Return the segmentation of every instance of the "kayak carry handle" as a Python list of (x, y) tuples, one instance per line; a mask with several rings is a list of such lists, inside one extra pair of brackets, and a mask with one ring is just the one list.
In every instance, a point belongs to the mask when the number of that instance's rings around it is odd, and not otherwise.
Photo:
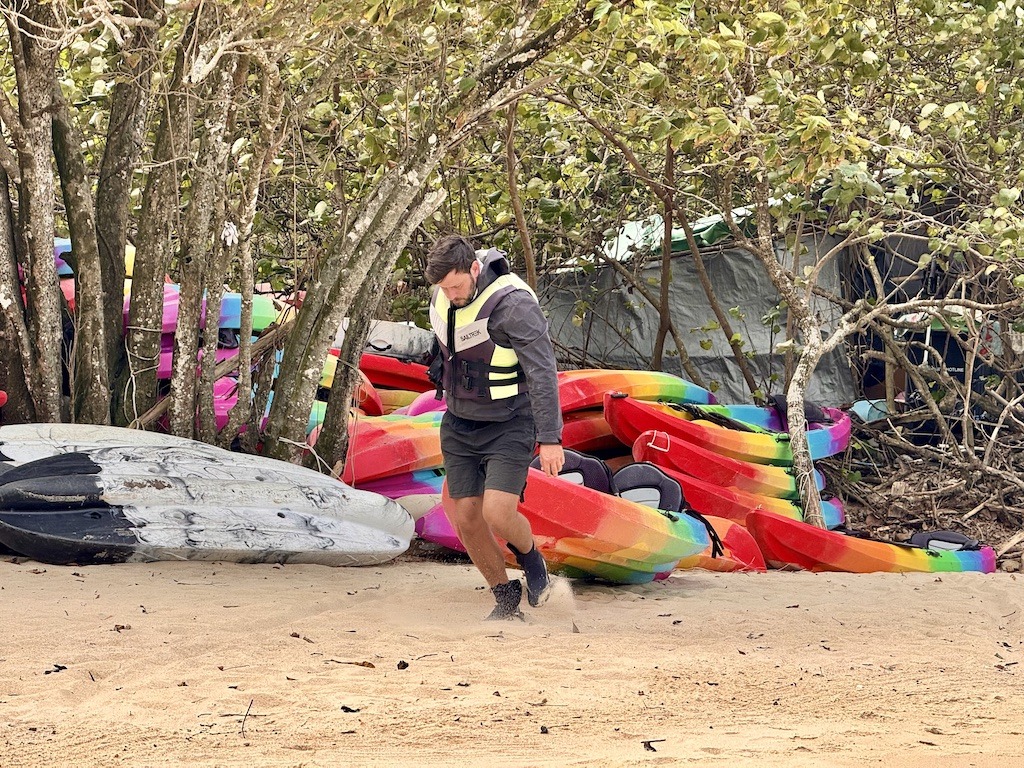
[[(666, 453), (669, 451), (671, 443), (671, 439), (667, 432), (660, 431), (654, 431), (646, 446), (652, 449)], [(660, 435), (664, 437), (664, 448), (656, 443)]]

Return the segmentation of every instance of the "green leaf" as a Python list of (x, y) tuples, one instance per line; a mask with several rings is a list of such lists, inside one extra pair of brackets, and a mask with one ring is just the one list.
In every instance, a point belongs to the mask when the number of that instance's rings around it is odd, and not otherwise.
[(1011, 207), (1021, 198), (1021, 190), (1015, 187), (1013, 188), (1002, 188), (994, 197), (993, 202), (994, 206)]
[(589, 4), (587, 5), (593, 9), (593, 20), (599, 20), (608, 14), (612, 7), (610, 0), (602, 0), (594, 4)]

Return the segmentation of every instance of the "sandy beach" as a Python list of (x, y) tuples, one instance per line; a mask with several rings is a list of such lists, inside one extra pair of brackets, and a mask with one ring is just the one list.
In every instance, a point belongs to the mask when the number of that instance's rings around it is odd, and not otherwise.
[(996, 766), (1018, 759), (1024, 742), (1020, 661), (1024, 656), (1024, 583), (1016, 574), (858, 575), (678, 573), (665, 582), (637, 587), (610, 587), (560, 580), (553, 599), (522, 622), (482, 622), (491, 604), (472, 566), (407, 555), (392, 563), (370, 568), (173, 563), (64, 567), (0, 558), (4, 635), (0, 650), (0, 766), (334, 766), (349, 765), (624, 766), (657, 765), (890, 766)]

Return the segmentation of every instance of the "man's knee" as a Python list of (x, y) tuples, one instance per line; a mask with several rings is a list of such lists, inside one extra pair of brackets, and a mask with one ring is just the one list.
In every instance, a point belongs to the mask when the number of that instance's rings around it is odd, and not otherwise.
[(501, 528), (509, 523), (517, 515), (519, 496), (503, 491), (488, 489), (483, 498), (482, 514), (489, 526)]
[(451, 522), (458, 527), (469, 527), (485, 523), (482, 513), (482, 497), (466, 497), (455, 499), (449, 497), (444, 500), (445, 511)]

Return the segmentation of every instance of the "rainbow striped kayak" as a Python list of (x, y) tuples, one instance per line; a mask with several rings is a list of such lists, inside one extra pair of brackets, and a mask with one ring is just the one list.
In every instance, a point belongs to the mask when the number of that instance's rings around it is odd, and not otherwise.
[[(161, 349), (159, 355), (157, 370), (157, 378), (163, 380), (167, 380), (171, 378), (172, 373), (174, 346), (174, 335), (164, 333), (161, 337)], [(230, 359), (238, 355), (238, 348), (221, 348), (217, 348), (215, 357), (217, 363)], [(198, 357), (201, 358), (201, 350)]]
[[(638, 461), (648, 461), (661, 467), (667, 467), (716, 485), (759, 495), (791, 499), (799, 499), (799, 491), (794, 477), (788, 468), (746, 462), (727, 457), (684, 440), (676, 439), (663, 432), (650, 430), (636, 435), (632, 442), (633, 458)], [(616, 410), (606, 414), (613, 431), (619, 439), (625, 442), (636, 432), (636, 427), (620, 421), (621, 413)], [(815, 475), (820, 491), (824, 485), (824, 477), (819, 473)]]
[[(627, 584), (646, 583), (671, 572), (678, 561), (670, 544), (662, 550), (648, 547), (636, 548), (638, 537), (650, 532), (652, 516), (662, 516), (657, 511), (562, 480), (550, 478), (536, 470), (532, 470), (527, 492), (528, 499), (537, 496), (535, 473), (548, 481), (569, 487), (556, 489), (558, 494), (573, 493), (582, 488), (585, 498), (594, 493), (609, 500), (601, 503), (606, 512), (630, 513), (637, 517), (651, 519), (640, 523), (633, 532), (625, 528), (617, 530), (607, 520), (601, 533), (597, 535), (582, 530), (567, 517), (540, 510), (533, 505), (520, 505), (520, 510), (529, 518), (536, 543), (551, 572), (575, 578), (595, 578), (614, 583)], [(445, 513), (442, 504), (438, 504), (416, 521), (416, 533), (424, 540), (461, 552), (466, 551)], [(675, 532), (686, 536), (699, 534), (696, 528), (686, 523)], [(505, 554), (508, 565), (518, 567), (511, 552)], [(665, 530), (657, 534), (664, 538)], [(692, 549), (697, 545), (691, 544), (686, 547)], [(698, 522), (687, 516), (688, 521)], [(531, 482), (535, 490), (531, 493)]]
[(397, 409), (409, 406), (416, 398), (420, 393), (410, 390), (377, 388), (377, 393), (380, 399), (383, 413), (385, 415), (393, 414)]
[(581, 571), (590, 576), (620, 583), (641, 583), (673, 569), (680, 559), (698, 554), (710, 545), (710, 540), (704, 524), (689, 515), (665, 513), (626, 499), (581, 486), (559, 477), (550, 477), (535, 469), (530, 469), (524, 499), (518, 506), (519, 510), (530, 521), (539, 549), (554, 570), (564, 567)]
[[(264, 330), (271, 324), (277, 321), (281, 313), (274, 303), (273, 299), (268, 296), (260, 294), (253, 294), (252, 316), (253, 332), (258, 333)], [(241, 306), (242, 298), (241, 293), (226, 291), (222, 297), (219, 319), (219, 327), (229, 329), (237, 329), (241, 327)]]
[(359, 487), (364, 490), (369, 490), (392, 499), (399, 499), (406, 496), (440, 494), (444, 483), (445, 473), (443, 468), (437, 468), (399, 473), (378, 479), (362, 482)]
[(957, 551), (934, 550), (897, 543), (858, 537), (822, 529), (763, 510), (754, 510), (747, 517), (747, 526), (761, 549), (767, 562), (778, 567), (793, 566), (815, 572), (833, 571), (857, 573), (886, 572), (974, 572), (991, 573), (995, 571), (996, 555), (991, 547)]
[(789, 436), (781, 433), (758, 432), (729, 428), (705, 419), (696, 418), (685, 404), (675, 406), (667, 404), (641, 401), (620, 392), (612, 392), (605, 397), (605, 413), (611, 424), (614, 411), (625, 411), (630, 424), (635, 431), (659, 430), (678, 440), (684, 440), (724, 456), (742, 461), (783, 466), (792, 465), (792, 453), (789, 446)]
[[(354, 404), (368, 416), (381, 416), (384, 412), (382, 401), (375, 387), (363, 371), (359, 370), (359, 382), (353, 395)], [(321, 388), (332, 389), (337, 370), (339, 359), (333, 355), (328, 355), (325, 361), (319, 384)], [(278, 372), (275, 368), (275, 377)]]
[(763, 555), (755, 540), (745, 527), (736, 521), (705, 514), (705, 519), (711, 524), (723, 545), (724, 554), (712, 557), (711, 545), (700, 553), (680, 560), (675, 570), (683, 570), (696, 568), (720, 572), (741, 572), (756, 571), (761, 572), (767, 569)]
[(429, 414), (425, 417), (396, 417), (391, 416), (361, 417), (350, 421), (350, 444), (342, 475), (342, 481), (357, 488), (369, 481), (419, 470), (440, 468), (444, 465), (440, 447), (439, 415)]
[[(667, 466), (660, 466), (663, 472), (681, 484), (687, 504), (702, 515), (725, 518), (744, 525), (749, 512), (755, 509), (764, 509), (797, 520), (803, 520), (803, 512), (795, 501), (746, 492), (733, 488), (720, 486), (694, 477)], [(836, 497), (822, 500), (822, 511), (827, 529), (842, 527), (845, 521), (845, 512), (842, 502)]]
[(585, 369), (559, 372), (558, 379), (560, 407), (563, 413), (601, 406), (608, 391), (620, 391), (640, 400), (656, 400), (678, 403), (697, 403), (710, 404), (716, 402), (713, 394), (707, 390), (675, 375), (657, 371)]
[(443, 508), (443, 504), (439, 503), (415, 521), (415, 532), (422, 540), (443, 546), (449, 549), (465, 553), (466, 550), (446, 515)]
[[(686, 407), (688, 412), (699, 418), (714, 422), (718, 421), (724, 426), (736, 429), (778, 435), (780, 442), (787, 443), (789, 439), (786, 425), (776, 409), (751, 405), (696, 404)], [(808, 446), (812, 461), (832, 456), (846, 450), (851, 436), (852, 423), (849, 414), (839, 409), (826, 407), (821, 409), (832, 423), (809, 423), (807, 431)]]
[[(173, 333), (177, 328), (180, 296), (180, 285), (166, 282), (163, 287), (164, 298), (163, 302), (162, 333)], [(258, 294), (253, 296), (253, 332), (258, 334), (278, 319), (279, 311), (270, 297)], [(218, 319), (219, 328), (238, 329), (240, 325), (241, 293), (225, 292), (222, 297), (221, 308)], [(127, 325), (130, 306), (130, 294), (125, 296), (123, 311), (124, 321)], [(205, 299), (202, 306), (205, 315)]]
[(429, 413), (442, 413), (447, 410), (447, 406), (446, 402), (443, 398), (439, 400), (436, 397), (436, 390), (430, 390), (421, 393), (406, 407), (398, 409), (395, 413), (411, 416), (418, 416)]

